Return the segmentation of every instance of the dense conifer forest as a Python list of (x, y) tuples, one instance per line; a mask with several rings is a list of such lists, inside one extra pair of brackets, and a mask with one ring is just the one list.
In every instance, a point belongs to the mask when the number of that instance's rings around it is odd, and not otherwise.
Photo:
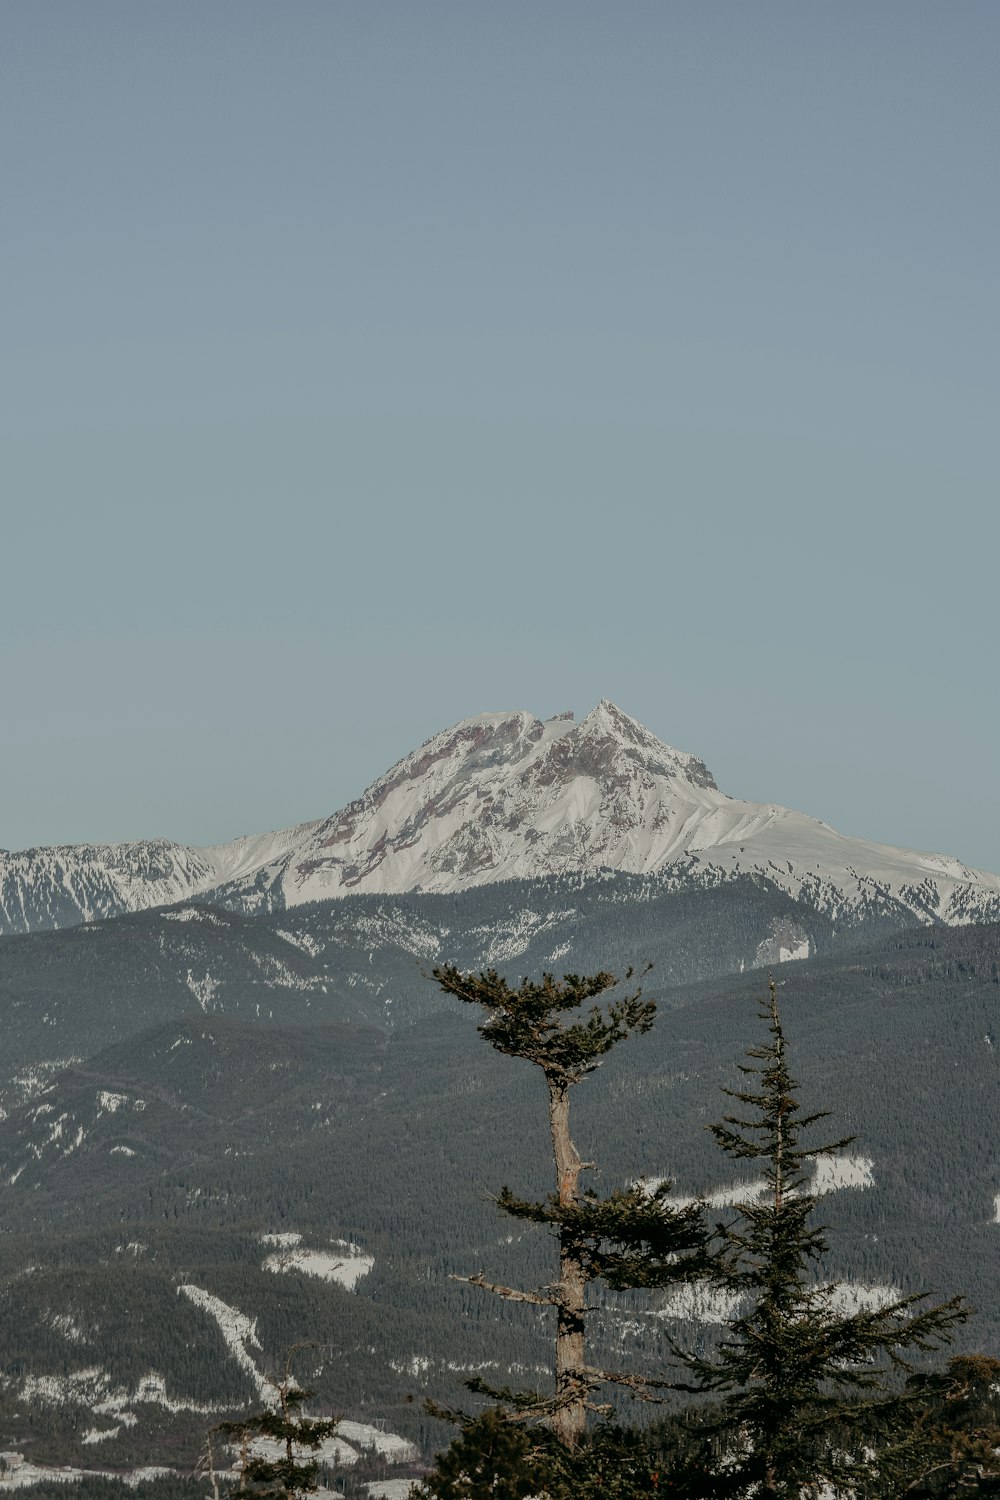
[[(446, 961), (462, 971), (593, 973), (651, 959), (656, 1025), (610, 1053), (573, 1094), (573, 1133), (599, 1195), (671, 1178), (675, 1197), (719, 1194), (755, 1177), (751, 1166), (721, 1157), (708, 1129), (758, 1028), (756, 1006), (771, 962), (804, 1103), (832, 1110), (835, 1134), (857, 1136), (846, 1181), (819, 1185), (818, 1222), (828, 1227), (814, 1267), (820, 1281), (966, 1299), (971, 1312), (952, 1353), (1000, 1355), (1000, 1305), (996, 1290), (998, 928), (914, 928), (884, 904), (850, 927), (806, 911), (757, 879), (716, 891), (674, 892), (648, 879), (545, 881), (445, 898), (368, 899), (251, 917), (195, 906), (0, 942), (0, 1010), (9, 1029), (0, 1148), (4, 1186), (0, 1263), (3, 1446), (39, 1460), (111, 1472), (152, 1464), (191, 1474), (210, 1423), (254, 1408), (263, 1372), (306, 1335), (318, 1349), (302, 1372), (320, 1412), (387, 1426), (429, 1456), (453, 1436), (440, 1410), (476, 1411), (466, 1380), (499, 1390), (545, 1390), (554, 1364), (546, 1310), (490, 1297), (457, 1275), (532, 1289), (553, 1283), (558, 1248), (542, 1225), (502, 1218), (490, 1198), (507, 1182), (522, 1202), (544, 1202), (553, 1185), (544, 1087), (530, 1062), (483, 1045), (470, 1007), (439, 992), (428, 971)], [(718, 1296), (674, 1287), (618, 1288), (595, 1280), (589, 1291), (588, 1335), (594, 1367), (663, 1380), (670, 1345), (710, 1359), (723, 1329)], [(610, 1392), (611, 1416), (652, 1434), (641, 1453), (665, 1473), (654, 1444), (697, 1445), (680, 1418), (682, 1392), (638, 1408), (624, 1386)], [(350, 1286), (292, 1267), (276, 1272), (265, 1237), (282, 1235), (316, 1258), (343, 1244), (368, 1268)], [(217, 1320), (181, 1289), (191, 1285), (253, 1322), (256, 1342), (238, 1359)], [(772, 954), (806, 930), (814, 957), (778, 965)], [(374, 1471), (360, 1464), (330, 1483), (358, 1495)], [(917, 1351), (917, 1366), (942, 1372), (949, 1352)], [(719, 1199), (708, 1212), (713, 1224), (733, 1209)]]

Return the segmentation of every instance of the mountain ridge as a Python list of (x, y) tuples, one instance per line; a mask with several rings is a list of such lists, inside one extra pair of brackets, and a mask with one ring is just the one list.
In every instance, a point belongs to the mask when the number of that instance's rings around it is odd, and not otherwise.
[(900, 902), (921, 922), (953, 924), (1000, 919), (1000, 876), (971, 868), (952, 856), (901, 849), (839, 834), (825, 823), (779, 805), (735, 799), (720, 790), (703, 760), (666, 744), (606, 698), (581, 720), (566, 712), (543, 721), (524, 710), (477, 714), (443, 730), (396, 763), (357, 798), (326, 818), (204, 849), (158, 840), (0, 852), (0, 932), (24, 932), (64, 926), (201, 897), (246, 910), (274, 909), (358, 893), (449, 892), (506, 880), (618, 870), (636, 874), (663, 873), (692, 888), (755, 872), (831, 916), (881, 900)]

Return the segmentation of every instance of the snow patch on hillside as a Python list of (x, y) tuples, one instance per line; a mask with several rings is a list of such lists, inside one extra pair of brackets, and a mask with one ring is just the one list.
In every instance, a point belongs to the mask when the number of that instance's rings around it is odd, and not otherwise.
[(189, 967), (186, 976), (187, 987), (197, 1000), (202, 1010), (206, 1013), (221, 985), (207, 971), (203, 979), (196, 979)]
[(807, 938), (802, 940), (795, 946), (787, 948), (782, 946), (779, 950), (779, 962), (782, 963), (810, 958), (811, 950), (811, 941)]
[(123, 1471), (111, 1471), (92, 1469), (83, 1469), (67, 1466), (54, 1467), (25, 1460), (21, 1453), (3, 1453), (6, 1469), (0, 1480), (0, 1491), (19, 1489), (42, 1484), (71, 1484), (86, 1480), (100, 1479), (120, 1481), (131, 1487), (136, 1487), (142, 1482), (166, 1476), (177, 1476), (179, 1471), (161, 1467), (149, 1466)]
[(284, 988), (305, 991), (323, 988), (322, 976), (312, 976), (304, 977), (293, 972), (288, 965), (275, 955), (251, 951), (249, 956), (268, 983)]
[(21, 1383), (21, 1396), (28, 1402), (37, 1402), (42, 1405), (58, 1406), (71, 1402), (82, 1402), (88, 1398), (99, 1399), (101, 1394), (109, 1386), (109, 1378), (100, 1366), (94, 1366), (62, 1375), (27, 1375)]
[(165, 1377), (159, 1373), (150, 1371), (139, 1379), (135, 1392), (130, 1399), (132, 1405), (153, 1404), (173, 1413), (187, 1412), (209, 1414), (226, 1409), (224, 1405), (217, 1405), (174, 1398), (168, 1395)]
[[(666, 1293), (654, 1316), (668, 1320), (682, 1320), (717, 1325), (729, 1324), (749, 1306), (747, 1297), (715, 1286), (706, 1280), (677, 1286)], [(901, 1299), (904, 1295), (897, 1287), (887, 1284), (844, 1281), (819, 1285), (816, 1290), (827, 1293), (826, 1303), (830, 1312), (839, 1317), (880, 1310)]]
[[(21, 1393), (26, 1402), (50, 1406), (78, 1405), (86, 1408), (92, 1417), (107, 1417), (119, 1427), (134, 1427), (138, 1420), (130, 1408), (145, 1401), (158, 1400), (157, 1392), (162, 1392), (164, 1400), (158, 1403), (166, 1405), (172, 1410), (206, 1411), (211, 1409), (188, 1403), (168, 1403), (165, 1398), (165, 1383), (162, 1376), (151, 1375), (144, 1377), (134, 1393), (113, 1384), (110, 1374), (100, 1366), (90, 1366), (83, 1369), (59, 1375), (26, 1376), (21, 1385)], [(105, 1430), (101, 1430), (104, 1437), (109, 1435)]]
[(507, 963), (525, 953), (536, 938), (556, 928), (577, 915), (576, 909), (551, 912), (545, 915), (526, 908), (494, 925), (472, 929), (470, 936), (481, 938), (483, 945), (479, 962), (486, 967)]
[[(869, 1189), (875, 1186), (873, 1159), (860, 1155), (821, 1156), (815, 1161), (812, 1181), (808, 1185), (808, 1191), (817, 1197), (845, 1189)], [(766, 1195), (769, 1188), (764, 1178), (760, 1178), (713, 1188), (700, 1196), (670, 1191), (666, 1202), (681, 1208), (702, 1200), (710, 1208), (729, 1207), (758, 1202)], [(671, 1178), (642, 1178), (641, 1184), (650, 1195)], [(1000, 1193), (996, 1200), (996, 1220), (1000, 1223)]]
[(399, 1360), (389, 1359), (389, 1366), (398, 1373), (408, 1375), (414, 1378), (421, 1378), (427, 1374), (431, 1367), (431, 1361), (429, 1357), (421, 1354), (413, 1354), (407, 1358)]
[[(34, 1138), (26, 1138), (22, 1143), (30, 1158), (41, 1161), (47, 1154), (66, 1157), (78, 1150), (87, 1136), (87, 1129), (68, 1110), (56, 1115), (54, 1108), (50, 1103), (41, 1103), (32, 1112), (30, 1118), (35, 1127)], [(11, 1180), (15, 1182), (29, 1163), (24, 1162), (16, 1170)]]
[(419, 1455), (419, 1450), (413, 1443), (398, 1435), (371, 1425), (342, 1419), (337, 1432), (361, 1450), (374, 1450), (390, 1463), (402, 1463), (413, 1462)]
[(166, 1377), (152, 1370), (140, 1378), (134, 1391), (114, 1386), (108, 1372), (98, 1365), (64, 1375), (28, 1376), (22, 1384), (22, 1394), (26, 1400), (48, 1405), (82, 1404), (94, 1415), (111, 1417), (126, 1426), (136, 1426), (137, 1419), (130, 1409), (136, 1405), (153, 1404), (175, 1413), (182, 1412), (209, 1414), (225, 1408), (167, 1396)]
[(361, 1278), (370, 1273), (375, 1263), (375, 1259), (350, 1242), (336, 1241), (329, 1250), (287, 1247), (269, 1256), (263, 1261), (263, 1269), (276, 1273), (300, 1272), (301, 1274), (335, 1282), (352, 1292)]
[(46, 1315), (45, 1320), (51, 1329), (65, 1338), (68, 1342), (77, 1344), (86, 1342), (86, 1333), (77, 1323), (72, 1313), (59, 1313), (51, 1312)]
[[(325, 1439), (314, 1449), (301, 1449), (297, 1456), (310, 1460), (314, 1458), (322, 1462), (336, 1463), (343, 1467), (349, 1467), (358, 1463), (359, 1455), (351, 1445), (336, 1434)], [(260, 1458), (270, 1461), (279, 1460), (285, 1457), (285, 1446), (282, 1440), (257, 1437), (249, 1445), (248, 1452), (252, 1458)]]
[[(85, 1478), (94, 1477), (96, 1471), (89, 1471), (68, 1467), (55, 1468), (26, 1461), (20, 1454), (7, 1453), (3, 1455), (7, 1468), (0, 1482), (3, 1490), (24, 1488), (45, 1483), (66, 1484), (76, 1483)], [(101, 1473), (100, 1477), (112, 1477)]]
[(29, 1103), (47, 1090), (57, 1073), (80, 1064), (83, 1060), (80, 1055), (70, 1056), (39, 1061), (32, 1066), (17, 1073), (3, 1084), (3, 1091), (0, 1097), (3, 1101), (3, 1110), (0, 1115), (3, 1119), (10, 1110)]
[[(413, 1463), (420, 1454), (416, 1446), (401, 1436), (372, 1425), (353, 1421), (341, 1420), (334, 1434), (326, 1438), (317, 1449), (302, 1453), (303, 1457), (315, 1457), (321, 1461), (334, 1462), (346, 1467), (357, 1465), (362, 1452), (375, 1453), (389, 1464)], [(284, 1457), (284, 1444), (279, 1440), (257, 1436), (249, 1446), (251, 1456), (272, 1460)], [(407, 1494), (413, 1481), (406, 1480)]]
[(353, 913), (349, 928), (343, 930), (343, 935), (359, 938), (373, 947), (384, 946), (397, 946), (421, 959), (432, 959), (438, 956), (442, 938), (448, 935), (448, 927), (435, 927), (421, 918), (402, 912), (395, 907), (380, 907), (373, 913)]
[(186, 1297), (215, 1321), (233, 1358), (255, 1383), (262, 1395), (270, 1389), (249, 1351), (252, 1348), (262, 1349), (256, 1330), (256, 1322), (204, 1289), (191, 1284), (186, 1284), (178, 1287), (178, 1294)]
[(870, 1158), (858, 1155), (823, 1156), (816, 1160), (812, 1192), (817, 1196), (847, 1188), (869, 1189), (875, 1187), (874, 1172), (874, 1161)]
[[(812, 940), (801, 924), (782, 918), (773, 922), (771, 934), (757, 945), (752, 967), (763, 968), (809, 958), (813, 950)], [(771, 871), (772, 879), (775, 872)]]
[(739, 1314), (742, 1298), (738, 1295), (705, 1281), (698, 1281), (679, 1285), (666, 1293), (654, 1316), (665, 1320), (690, 1321), (721, 1325), (729, 1323)]
[[(710, 1208), (726, 1207), (759, 1201), (768, 1189), (764, 1179), (755, 1179), (713, 1189), (699, 1196), (672, 1192), (667, 1195), (666, 1202), (673, 1207), (686, 1207), (702, 1201)], [(669, 1178), (647, 1178), (642, 1180), (642, 1185), (650, 1196)]]
[(830, 1307), (837, 1316), (852, 1316), (859, 1313), (875, 1312), (903, 1299), (904, 1294), (899, 1288), (889, 1284), (852, 1282), (847, 1281), (830, 1284)]
[(317, 957), (324, 949), (324, 945), (307, 933), (297, 934), (281, 929), (277, 929), (277, 935), (288, 943), (313, 957)]

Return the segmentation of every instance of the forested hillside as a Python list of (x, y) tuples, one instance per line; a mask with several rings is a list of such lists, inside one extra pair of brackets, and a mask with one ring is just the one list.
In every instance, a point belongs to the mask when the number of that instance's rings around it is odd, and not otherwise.
[(678, 890), (670, 878), (611, 875), (601, 879), (559, 878), (494, 886), (448, 896), (360, 897), (253, 917), (201, 904), (189, 904), (51, 932), (0, 938), (0, 1012), (8, 1041), (0, 1067), (0, 1087), (15, 1099), (33, 1091), (52, 1069), (173, 1016), (235, 1014), (260, 1024), (357, 1020), (395, 1028), (441, 1010), (441, 1000), (419, 973), (441, 959), (535, 972), (545, 967), (624, 967), (638, 955), (655, 964), (659, 988), (777, 963), (784, 957), (830, 952), (913, 924), (907, 909), (876, 893), (865, 910), (845, 912), (836, 922), (759, 877), (735, 876), (705, 890)]
[[(616, 968), (653, 959), (646, 985), (659, 1004), (654, 1030), (617, 1051), (576, 1092), (577, 1137), (602, 1190), (640, 1178), (675, 1178), (677, 1194), (720, 1193), (738, 1177), (706, 1132), (753, 1031), (764, 974), (748, 965), (773, 962), (805, 1097), (833, 1110), (838, 1132), (858, 1135), (841, 1170), (817, 1181), (832, 1245), (822, 1275), (858, 1286), (966, 1293), (977, 1310), (962, 1339), (968, 1347), (1000, 1353), (1000, 1301), (996, 1289), (1000, 928), (901, 928), (899, 912), (883, 911), (868, 928), (836, 929), (754, 879), (721, 892), (673, 893), (619, 878), (582, 886), (556, 881), (460, 896), (358, 901), (254, 918), (193, 906), (0, 944), (1, 996), (13, 1039), (7, 1117), (0, 1126), (3, 1424), (8, 1446), (89, 1465), (192, 1461), (212, 1409), (253, 1398), (257, 1373), (303, 1336), (319, 1345), (311, 1378), (321, 1402), (424, 1443), (441, 1436), (419, 1399), (460, 1401), (468, 1374), (521, 1385), (545, 1381), (549, 1355), (543, 1319), (448, 1278), (481, 1270), (497, 1280), (542, 1286), (552, 1274), (551, 1244), (540, 1230), (502, 1220), (488, 1197), (504, 1183), (536, 1196), (550, 1187), (544, 1103), (530, 1067), (485, 1048), (464, 1008), (442, 996), (422, 971), (442, 956), (511, 973)], [(601, 1294), (597, 1344), (609, 1361), (661, 1372), (667, 1329), (694, 1348), (709, 1346), (721, 1312), (710, 1294)], [(256, 1327), (252, 1341), (227, 1340), (219, 1306)], [(776, 963), (807, 940), (814, 958)]]

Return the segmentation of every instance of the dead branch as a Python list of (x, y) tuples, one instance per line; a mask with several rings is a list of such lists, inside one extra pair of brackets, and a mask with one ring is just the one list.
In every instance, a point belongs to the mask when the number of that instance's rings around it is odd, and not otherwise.
[(482, 1272), (471, 1276), (451, 1275), (448, 1279), (477, 1286), (509, 1300), (543, 1306), (552, 1306), (556, 1304), (553, 1298), (543, 1296), (537, 1293), (522, 1291), (487, 1281)]

